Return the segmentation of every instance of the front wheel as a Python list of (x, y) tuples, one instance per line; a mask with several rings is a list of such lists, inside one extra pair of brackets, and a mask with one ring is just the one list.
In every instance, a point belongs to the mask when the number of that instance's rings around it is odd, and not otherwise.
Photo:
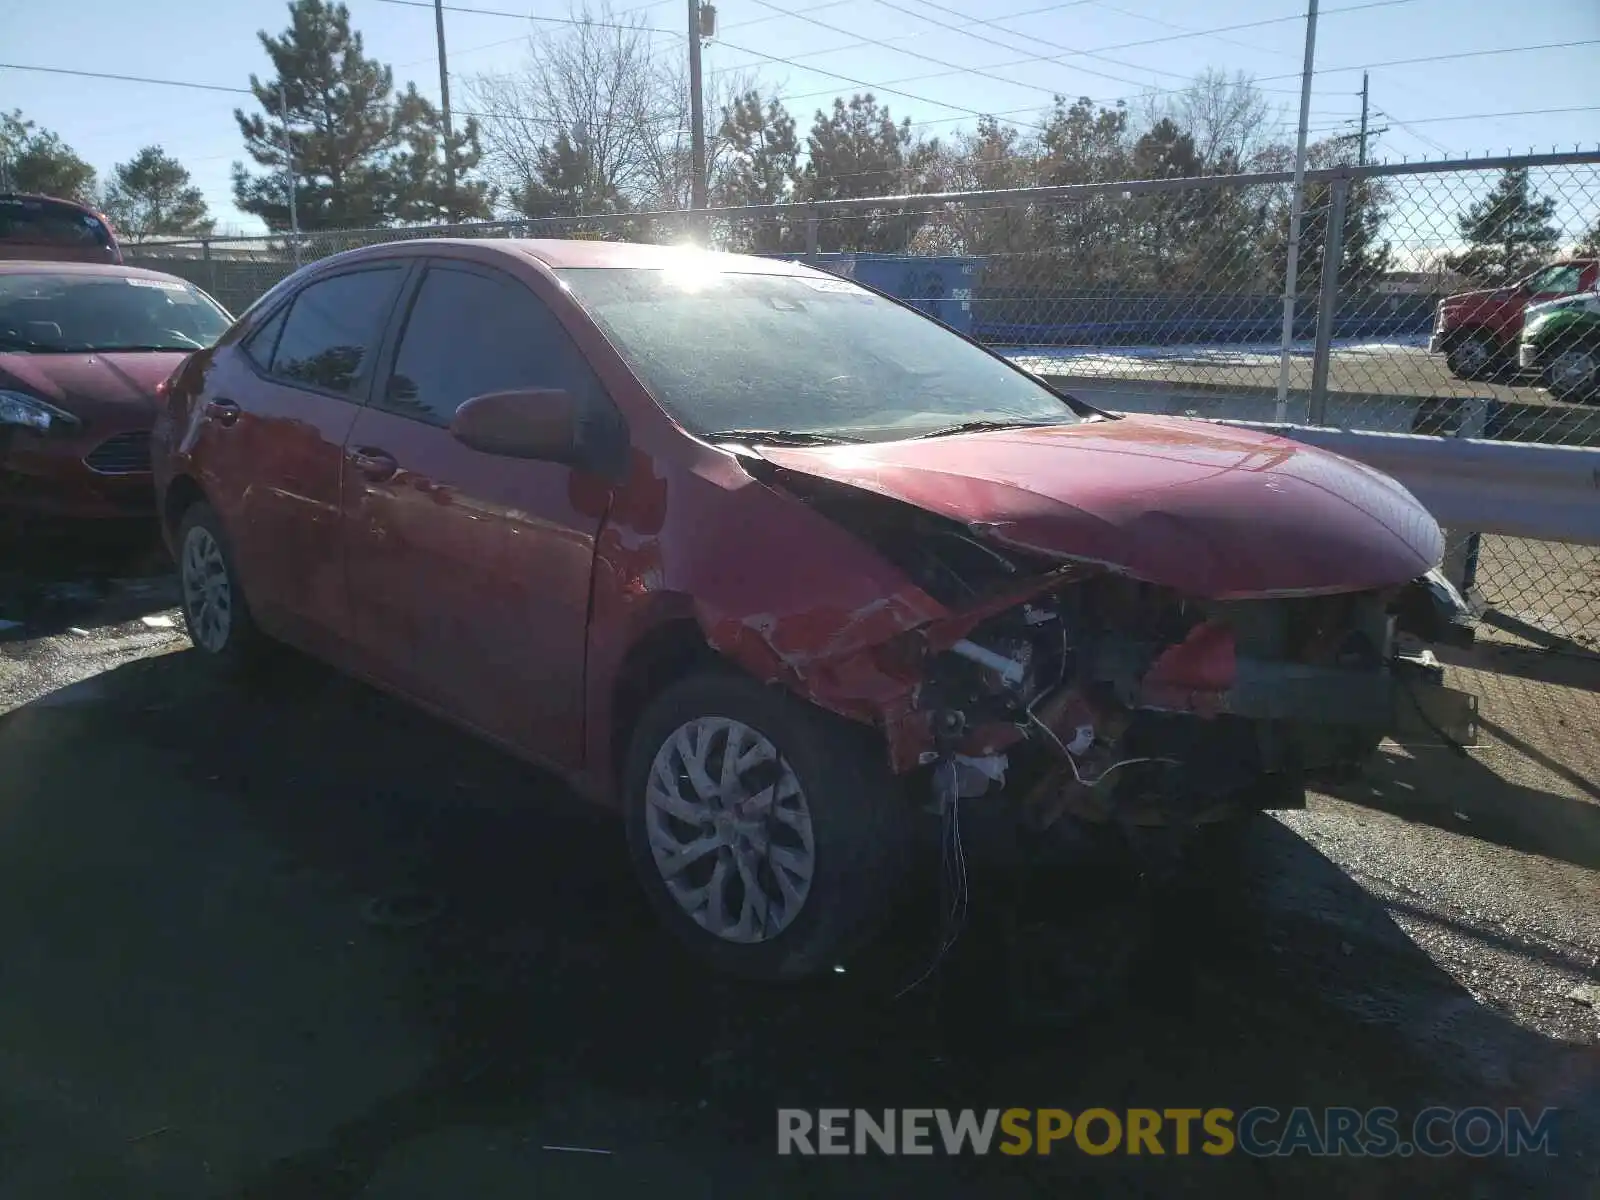
[(1473, 381), (1488, 379), (1496, 373), (1500, 364), (1501, 357), (1493, 341), (1485, 334), (1470, 334), (1457, 341), (1447, 353), (1447, 363), (1451, 373), (1462, 380)]
[(663, 922), (691, 951), (718, 971), (756, 979), (797, 979), (823, 971), (875, 932), (891, 908), (904, 876), (911, 815), (882, 747), (868, 731), (730, 671), (709, 671), (678, 681), (650, 703), (633, 732), (625, 770), (625, 814), (630, 856), (648, 897)]

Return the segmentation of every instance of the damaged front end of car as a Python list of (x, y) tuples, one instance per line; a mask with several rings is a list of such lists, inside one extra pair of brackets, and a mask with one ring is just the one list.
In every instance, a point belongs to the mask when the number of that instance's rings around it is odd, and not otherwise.
[(1435, 571), (1393, 587), (1207, 599), (1134, 577), (1117, 565), (1016, 548), (986, 535), (984, 530), (863, 489), (758, 463), (751, 472), (852, 532), (877, 550), (945, 614), (841, 654), (786, 655), (787, 685), (825, 708), (879, 727), (895, 772), (925, 774), (936, 806), (998, 793), (1026, 826), (1043, 831), (1067, 817), (1126, 826), (1194, 827), (1263, 809), (1303, 807), (1306, 784), (1349, 780), (1385, 739), (1464, 746), (1476, 740), (1476, 697), (1444, 686), (1442, 669), (1426, 645), (1471, 641), (1472, 621), (1458, 593)]

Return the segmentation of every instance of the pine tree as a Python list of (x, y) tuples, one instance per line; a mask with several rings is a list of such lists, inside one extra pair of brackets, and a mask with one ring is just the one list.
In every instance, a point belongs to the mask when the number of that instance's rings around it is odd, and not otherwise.
[[(854, 95), (849, 102), (836, 98), (831, 113), (817, 112), (807, 139), (808, 158), (800, 177), (798, 193), (806, 201), (904, 194), (921, 190), (939, 152), (938, 142), (912, 138), (909, 118), (897, 124), (888, 110), (869, 93)], [(819, 247), (824, 250), (905, 251), (922, 219), (919, 215), (889, 209), (851, 212), (819, 222)]]
[(188, 170), (158, 146), (144, 147), (131, 161), (116, 165), (106, 190), (104, 210), (121, 234), (135, 241), (157, 236), (205, 236), (210, 234), (215, 223), (208, 214), (207, 205), (199, 188), (192, 185)]
[[(1097, 195), (1075, 202), (1048, 202), (1040, 207), (1037, 243), (1052, 261), (1048, 273), (1036, 277), (1047, 296), (1093, 285), (1116, 285), (1125, 281), (1126, 248), (1133, 239), (1134, 213), (1120, 197)], [(1058, 95), (1040, 136), (1042, 184), (1065, 185), (1123, 180), (1131, 174), (1129, 114), (1125, 105), (1099, 106), (1085, 96), (1069, 104)]]
[[(715, 207), (780, 204), (792, 198), (798, 173), (799, 144), (794, 120), (778, 99), (763, 100), (759, 92), (752, 88), (737, 96), (723, 108), (717, 134), (721, 146), (718, 169), (710, 187), (710, 202)], [(804, 232), (776, 218), (735, 221), (725, 240), (730, 248), (747, 252), (766, 253), (803, 247)]]
[(1587, 258), (1600, 257), (1600, 216), (1596, 220), (1574, 249), (1574, 255)]
[(38, 127), (33, 121), (24, 119), (19, 109), (8, 113), (0, 112), (0, 191), (34, 193), (89, 202), (95, 201), (95, 171), (53, 132)]
[(1493, 286), (1503, 285), (1521, 278), (1556, 252), (1560, 238), (1559, 229), (1551, 222), (1557, 208), (1555, 199), (1536, 195), (1531, 187), (1528, 168), (1505, 168), (1490, 193), (1469, 206), (1457, 219), (1458, 226), (1469, 247), (1464, 253), (1451, 257), (1448, 264), (1454, 270), (1474, 280)]
[(576, 138), (563, 130), (553, 142), (539, 147), (536, 154), (535, 178), (512, 201), (517, 211), (531, 218), (597, 216), (625, 212), (628, 207), (616, 189), (598, 169), (592, 143), (580, 132)]
[[(285, 140), (292, 152), (299, 224), (305, 230), (388, 224), (398, 220), (486, 216), (489, 208), (484, 190), (460, 179), (453, 188), (444, 165), (434, 166), (443, 140), (438, 110), (409, 84), (397, 94), (390, 67), (365, 56), (362, 36), (352, 30), (346, 5), (318, 0), (290, 0), (290, 25), (278, 38), (261, 31), (258, 36), (275, 69), (276, 79), (264, 82), (252, 74), (250, 84), (262, 113), (234, 111), (250, 157), (268, 173), (252, 176), (241, 163), (234, 166), (233, 187), (237, 206), (262, 218), (275, 231), (289, 228), (288, 199), (284, 184)], [(454, 165), (464, 169), (477, 164), (477, 127), (470, 121), (448, 148)]]
[[(1214, 264), (1194, 261), (1194, 250), (1200, 238), (1208, 194), (1199, 188), (1186, 188), (1181, 190), (1151, 193), (1130, 200), (1126, 206), (1135, 214), (1135, 251), (1139, 258), (1133, 270), (1143, 269), (1150, 276), (1144, 282), (1161, 290), (1182, 290), (1193, 283), (1194, 271), (1209, 272)], [(1191, 178), (1202, 174), (1203, 164), (1191, 134), (1181, 129), (1173, 118), (1162, 117), (1135, 141), (1131, 155), (1132, 176), (1141, 179)]]
[[(1342, 290), (1372, 288), (1393, 265), (1392, 246), (1380, 236), (1388, 214), (1384, 204), (1388, 196), (1381, 181), (1363, 178), (1350, 181), (1347, 188), (1338, 279)], [(1317, 292), (1322, 277), (1325, 246), (1332, 205), (1332, 186), (1324, 181), (1305, 184), (1301, 220), (1301, 234), (1297, 268), (1297, 291), (1302, 294)], [(1308, 148), (1308, 162), (1314, 169), (1353, 165), (1356, 154), (1353, 139), (1341, 137), (1318, 142)], [(1273, 282), (1281, 287), (1287, 263), (1289, 213), (1286, 199), (1278, 214), (1267, 245)]]

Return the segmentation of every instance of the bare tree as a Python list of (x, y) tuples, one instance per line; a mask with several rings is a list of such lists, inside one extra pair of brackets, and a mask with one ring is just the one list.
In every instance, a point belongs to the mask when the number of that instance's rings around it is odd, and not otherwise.
[(1189, 135), (1206, 174), (1226, 174), (1260, 168), (1260, 159), (1273, 143), (1273, 135), (1282, 118), (1282, 113), (1243, 71), (1230, 74), (1218, 68), (1207, 68), (1181, 91), (1146, 98), (1143, 115), (1146, 127), (1154, 127), (1164, 118), (1172, 120), (1180, 130)]
[[(687, 65), (668, 58), (660, 68), (663, 84), (659, 100), (663, 107), (658, 123), (659, 135), (649, 148), (652, 189), (644, 202), (657, 209), (688, 209), (692, 191), (692, 144)], [(748, 92), (758, 88), (755, 73), (742, 70), (727, 70), (710, 75), (704, 105), (707, 190), (715, 205), (730, 164), (730, 144), (721, 125), (727, 112)]]
[(650, 206), (660, 197), (675, 129), (685, 128), (686, 89), (651, 44), (651, 36), (640, 15), (615, 15), (606, 2), (593, 8), (585, 1), (569, 10), (574, 23), (552, 33), (541, 30), (530, 36), (525, 67), (513, 74), (479, 76), (467, 82), (467, 92), (483, 126), (484, 168), (512, 210), (529, 211), (529, 198), (560, 191), (566, 204), (589, 213)]

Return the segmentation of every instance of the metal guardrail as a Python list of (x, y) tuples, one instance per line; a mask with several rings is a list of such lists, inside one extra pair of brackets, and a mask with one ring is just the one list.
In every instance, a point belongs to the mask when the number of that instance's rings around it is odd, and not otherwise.
[(1446, 528), (1600, 547), (1600, 448), (1499, 442), (1475, 439), (1225, 420), (1328, 450), (1381, 470), (1403, 484)]

